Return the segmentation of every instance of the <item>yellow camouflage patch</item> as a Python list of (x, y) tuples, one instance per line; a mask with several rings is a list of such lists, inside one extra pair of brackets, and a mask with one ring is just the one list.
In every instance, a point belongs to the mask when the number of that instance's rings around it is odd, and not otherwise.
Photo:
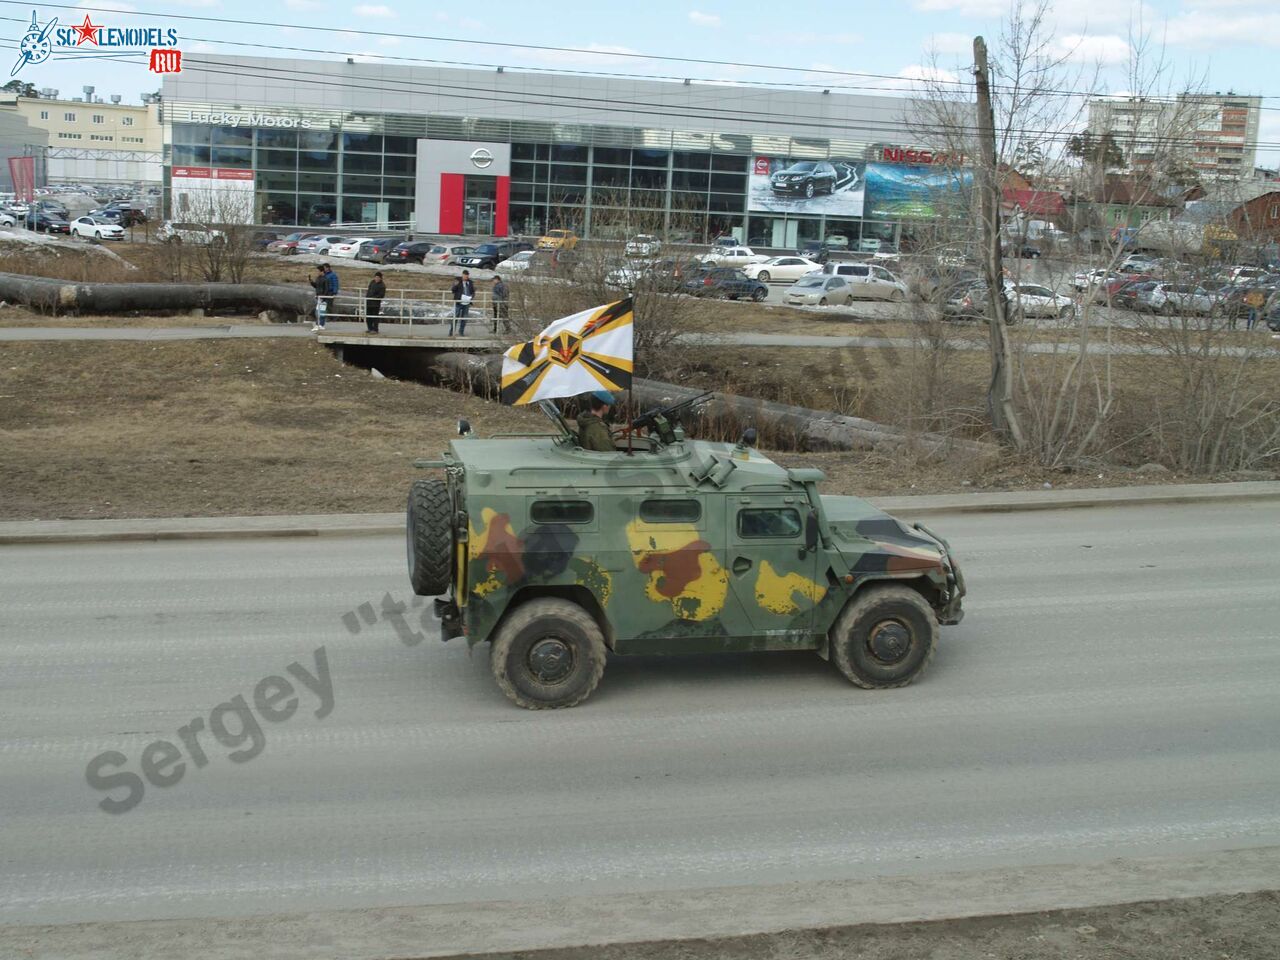
[(769, 612), (783, 616), (793, 615), (800, 612), (800, 607), (795, 598), (797, 594), (811, 605), (815, 604), (826, 594), (826, 587), (798, 573), (779, 574), (768, 561), (762, 561), (755, 587), (755, 598), (758, 605)]
[(648, 575), (645, 591), (651, 602), (670, 603), (674, 615), (680, 619), (698, 621), (711, 620), (722, 612), (728, 595), (729, 585), (728, 573), (715, 557), (710, 545), (691, 524), (649, 524), (636, 520), (627, 525), (627, 535), (635, 568)]

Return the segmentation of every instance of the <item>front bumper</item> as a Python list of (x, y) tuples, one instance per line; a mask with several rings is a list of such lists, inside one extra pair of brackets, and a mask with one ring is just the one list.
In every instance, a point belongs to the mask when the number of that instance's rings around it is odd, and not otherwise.
[(938, 622), (943, 625), (954, 625), (960, 623), (963, 618), (962, 600), (967, 592), (964, 578), (959, 566), (952, 554), (948, 542), (918, 522), (912, 525), (914, 529), (933, 540), (942, 548), (947, 575), (947, 590), (941, 606), (935, 609)]
[(773, 181), (770, 186), (774, 193), (783, 194), (801, 194), (805, 193), (806, 187), (806, 181), (787, 182)]

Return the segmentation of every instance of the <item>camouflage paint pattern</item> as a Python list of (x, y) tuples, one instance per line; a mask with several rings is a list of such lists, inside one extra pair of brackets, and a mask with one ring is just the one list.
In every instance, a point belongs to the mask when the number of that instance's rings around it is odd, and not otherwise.
[[(615, 653), (650, 653), (817, 648), (849, 598), (867, 582), (890, 579), (911, 580), (938, 608), (948, 597), (950, 560), (939, 543), (854, 497), (819, 497), (812, 478), (798, 479), (756, 452), (719, 444), (688, 441), (627, 454), (589, 453), (556, 438), (465, 439), (452, 443), (447, 473), (466, 518), (465, 582), (452, 588), (470, 644), (488, 640), (508, 606), (533, 594), (568, 596), (595, 607)], [(793, 525), (786, 536), (745, 538), (737, 518), (742, 509), (789, 512)], [(538, 523), (534, 518), (544, 504), (573, 507), (575, 522)], [(803, 531), (794, 531), (794, 517), (815, 512), (821, 539), (807, 550)], [(669, 523), (654, 514), (654, 504), (680, 514)]]

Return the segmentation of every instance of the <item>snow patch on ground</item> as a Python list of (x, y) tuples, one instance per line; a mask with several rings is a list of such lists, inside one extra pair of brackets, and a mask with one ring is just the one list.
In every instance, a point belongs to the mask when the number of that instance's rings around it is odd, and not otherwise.
[(0, 229), (0, 254), (29, 253), (52, 253), (56, 256), (85, 254), (93, 256), (110, 258), (129, 271), (138, 270), (136, 266), (105, 245), (62, 235), (52, 235), (25, 230)]

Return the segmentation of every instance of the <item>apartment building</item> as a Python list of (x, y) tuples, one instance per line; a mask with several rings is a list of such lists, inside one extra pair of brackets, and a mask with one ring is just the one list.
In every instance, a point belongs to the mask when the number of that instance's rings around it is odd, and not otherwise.
[(1088, 128), (1096, 137), (1109, 132), (1123, 154), (1128, 170), (1138, 170), (1158, 162), (1177, 162), (1193, 169), (1205, 180), (1236, 179), (1253, 176), (1257, 152), (1261, 97), (1231, 94), (1197, 94), (1183, 93), (1173, 100), (1138, 98), (1101, 98), (1090, 101)]

